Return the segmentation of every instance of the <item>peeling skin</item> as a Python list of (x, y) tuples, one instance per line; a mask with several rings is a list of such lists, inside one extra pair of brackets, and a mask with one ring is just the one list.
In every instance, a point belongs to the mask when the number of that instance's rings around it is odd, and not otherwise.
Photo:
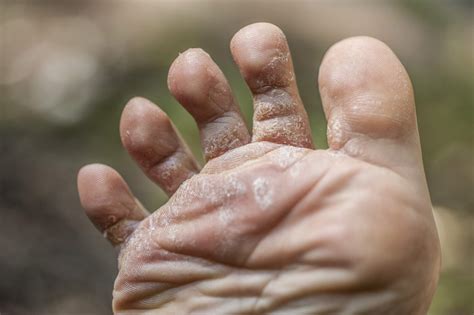
[(202, 145), (204, 149), (204, 153), (207, 159), (212, 159), (226, 152), (249, 142), (249, 135), (246, 126), (240, 117), (240, 116), (232, 112), (224, 114), (209, 122), (201, 126), (200, 130)]
[[(181, 313), (226, 312), (283, 313), (291, 309), (296, 314), (326, 310), (338, 313), (368, 313), (372, 314), (395, 309), (410, 314), (419, 314), (416, 304), (398, 304), (402, 294), (432, 294), (433, 287), (424, 285), (435, 269), (428, 268), (425, 262), (433, 259), (431, 251), (419, 249), (437, 245), (428, 242), (437, 231), (422, 218), (430, 211), (429, 204), (417, 195), (412, 194), (412, 184), (391, 171), (364, 163), (345, 156), (334, 159), (331, 153), (281, 146), (220, 174), (198, 175), (185, 182), (169, 202), (141, 223), (121, 252), (120, 269), (114, 292), (114, 305), (116, 313), (127, 314), (126, 309), (140, 310), (143, 314), (154, 309)], [(233, 154), (249, 155), (254, 148), (240, 147)], [(381, 231), (358, 229), (368, 220), (372, 221), (371, 226)], [(360, 250), (362, 243), (372, 243), (366, 252)], [(136, 296), (128, 293), (131, 286), (135, 292), (147, 292)], [(379, 178), (377, 187), (369, 184), (375, 178)], [(378, 215), (381, 204), (384, 208), (384, 216)], [(151, 278), (155, 286), (146, 288)], [(421, 235), (414, 235), (412, 231), (423, 231)], [(376, 233), (379, 239), (372, 239), (372, 233)], [(388, 291), (386, 283), (394, 283)], [(353, 219), (341, 221), (340, 216)], [(392, 191), (390, 198), (384, 191)], [(378, 247), (385, 256), (379, 256)], [(412, 255), (417, 257), (416, 261), (411, 260)]]
[(266, 120), (255, 124), (253, 130), (254, 135), (253, 137), (253, 141), (270, 141), (282, 144), (292, 145), (300, 147), (312, 147), (312, 143), (309, 139), (309, 135), (306, 131), (306, 123), (298, 116), (287, 116)]
[(92, 164), (82, 168), (78, 175), (78, 188), (80, 195), (81, 203), (90, 219), (103, 235), (106, 238), (115, 246), (119, 245), (131, 235), (138, 223), (148, 216), (148, 212), (144, 208), (139, 201), (134, 198), (129, 188), (121, 176), (114, 170), (107, 166), (99, 164)]
[(267, 93), (258, 94), (254, 96), (254, 105), (255, 109), (254, 114), (254, 119), (259, 122), (262, 121), (283, 116), (295, 115), (296, 111), (294, 102), (294, 98), (286, 91), (281, 89), (273, 89), (266, 92)]
[(267, 179), (261, 177), (257, 177), (252, 183), (254, 196), (256, 202), (260, 209), (265, 210), (266, 210), (273, 204), (273, 200), (272, 200), (274, 192), (273, 192)]
[[(240, 70), (252, 92), (254, 101), (254, 108), (253, 141), (267, 141), (309, 148), (313, 148), (308, 118), (300, 98), (294, 77), (293, 67), (287, 42), (285, 36), (281, 30), (271, 24), (259, 23), (250, 28), (244, 28), (235, 35), (231, 42), (231, 51), (236, 62), (239, 66)], [(265, 38), (260, 35), (266, 33)]]
[(341, 115), (335, 114), (331, 114), (333, 115), (329, 116), (327, 130), (327, 137), (328, 141), (333, 149), (341, 149), (346, 143), (349, 139), (350, 133), (350, 128), (346, 122)]
[(175, 153), (152, 167), (148, 171), (153, 178), (159, 178), (162, 189), (169, 194), (171, 194), (176, 191), (180, 184), (191, 177), (196, 174), (197, 167), (194, 161), (189, 159), (187, 153), (180, 151), (176, 151)]
[(287, 144), (302, 147), (312, 148), (311, 136), (306, 115), (301, 115), (300, 101), (298, 96), (293, 96), (284, 90), (269, 90), (263, 94), (258, 94), (254, 96), (254, 105), (255, 109), (253, 131), (253, 141), (270, 141), (282, 144)]
[(357, 37), (342, 41), (328, 51), (321, 66), (319, 80), (324, 111), (328, 122), (329, 150), (314, 150), (307, 117), (297, 91), (288, 46), (281, 29), (267, 23), (257, 23), (244, 28), (235, 35), (231, 43), (232, 54), (253, 94), (255, 111), (252, 142), (223, 74), (208, 55), (199, 49), (191, 49), (179, 56), (170, 69), (168, 84), (172, 93), (197, 121), (207, 162), (201, 171), (164, 112), (146, 100), (134, 99), (125, 108), (121, 123), (121, 135), (124, 145), (145, 172), (171, 195), (169, 201), (150, 215), (134, 198), (124, 181), (116, 171), (103, 165), (90, 165), (80, 171), (78, 180), (81, 202), (92, 222), (115, 244), (120, 243), (119, 268), (113, 291), (113, 307), (116, 314), (317, 314), (425, 315), (436, 287), (440, 265), (440, 248), (422, 163), (411, 84), (402, 65), (386, 45), (371, 38)]
[(157, 183), (168, 195), (174, 193), (181, 183), (199, 171), (198, 163), (191, 154), (189, 149), (184, 143), (181, 137), (165, 113), (149, 101), (141, 98), (133, 98), (126, 106), (122, 114), (120, 129), (121, 139), (124, 146), (150, 179)]
[(236, 147), (246, 144), (250, 141), (250, 136), (228, 83), (222, 72), (212, 60), (209, 55), (200, 49), (189, 49), (178, 57), (170, 68), (168, 79), (168, 85), (172, 94), (194, 117), (199, 127), (204, 154), (208, 161)]
[[(303, 159), (304, 156), (310, 152), (303, 148), (297, 147), (283, 146), (272, 152), (267, 155), (270, 161), (271, 161), (280, 167), (281, 169), (286, 171), (289, 167)], [(296, 171), (292, 167), (291, 170)]]

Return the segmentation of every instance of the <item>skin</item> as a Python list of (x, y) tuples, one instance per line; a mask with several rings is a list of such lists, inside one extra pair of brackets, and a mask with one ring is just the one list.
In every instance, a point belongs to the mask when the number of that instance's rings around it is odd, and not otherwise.
[(314, 149), (307, 115), (298, 93), (288, 46), (284, 34), (277, 26), (259, 22), (241, 29), (230, 42), (232, 54), (253, 95), (255, 111), (252, 134), (247, 130), (230, 88), (223, 74), (209, 56), (201, 49), (191, 49), (179, 55), (170, 68), (168, 82), (171, 93), (191, 113), (199, 127), (206, 163), (201, 170), (169, 119), (157, 106), (142, 98), (134, 98), (125, 106), (120, 126), (123, 144), (147, 175), (171, 196), (169, 201), (150, 215), (133, 196), (125, 182), (115, 170), (100, 164), (86, 166), (79, 171), (78, 184), (81, 201), (89, 218), (119, 250), (119, 271), (113, 291), (113, 310), (120, 314), (426, 314), (437, 284), (440, 261), (440, 248), (424, 173), (415, 113), (413, 91), (408, 75), (399, 60), (385, 44), (373, 38), (356, 37), (343, 40), (329, 49), (320, 66), (318, 83), (328, 124), (328, 150)]

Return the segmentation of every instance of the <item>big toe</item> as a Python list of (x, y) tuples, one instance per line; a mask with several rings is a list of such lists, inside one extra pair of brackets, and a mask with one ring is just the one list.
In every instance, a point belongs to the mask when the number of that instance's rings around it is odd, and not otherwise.
[(341, 150), (350, 155), (373, 163), (399, 170), (406, 169), (407, 165), (417, 168), (421, 165), (421, 155), (417, 128), (413, 90), (408, 74), (399, 60), (388, 46), (378, 40), (367, 37), (355, 37), (341, 41), (329, 49), (324, 58), (320, 68), (319, 77), (319, 88), (323, 103), (324, 111), (328, 121), (328, 143), (332, 149)]

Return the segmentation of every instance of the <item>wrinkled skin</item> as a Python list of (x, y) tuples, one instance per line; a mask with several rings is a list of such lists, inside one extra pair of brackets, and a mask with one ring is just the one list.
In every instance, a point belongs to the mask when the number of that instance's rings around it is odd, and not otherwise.
[[(149, 177), (160, 185), (171, 197), (167, 203), (150, 215), (133, 196), (121, 177), (114, 170), (102, 165), (90, 165), (81, 170), (79, 177), (81, 200), (91, 220), (119, 250), (119, 270), (113, 293), (113, 312), (120, 314), (426, 314), (437, 283), (439, 264), (439, 244), (422, 164), (411, 85), (404, 69), (390, 50), (381, 42), (368, 38), (349, 39), (336, 45), (327, 53), (320, 70), (319, 85), (328, 122), (328, 140), (330, 148), (326, 150), (313, 150), (306, 115), (298, 97), (290, 63), (274, 66), (275, 60), (262, 53), (244, 54), (250, 49), (262, 49), (266, 37), (270, 46), (276, 42), (277, 52), (286, 51), (274, 36), (283, 36), (275, 26), (259, 23), (244, 28), (234, 37), (231, 46), (234, 57), (254, 96), (255, 108), (253, 137), (248, 134), (224, 79), (212, 64), (206, 65), (204, 73), (191, 67), (212, 62), (204, 52), (192, 49), (179, 57), (170, 70), (169, 89), (198, 122), (207, 164), (200, 170), (166, 115), (148, 101), (136, 98), (127, 105), (120, 125), (124, 145)], [(257, 44), (247, 44), (253, 33), (268, 35)], [(374, 59), (377, 66), (369, 66)]]

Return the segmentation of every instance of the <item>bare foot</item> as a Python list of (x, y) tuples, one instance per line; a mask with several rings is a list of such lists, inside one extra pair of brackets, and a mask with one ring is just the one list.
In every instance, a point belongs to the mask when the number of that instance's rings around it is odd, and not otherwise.
[(119, 250), (119, 270), (113, 293), (113, 310), (122, 314), (426, 314), (437, 283), (440, 258), (440, 250), (422, 163), (412, 87), (405, 69), (390, 49), (380, 41), (365, 37), (350, 38), (336, 44), (327, 53), (320, 68), (319, 86), (328, 123), (329, 150), (314, 150), (307, 116), (298, 94), (290, 55), (284, 34), (273, 24), (259, 23), (245, 27), (234, 36), (231, 43), (232, 54), (253, 94), (255, 111), (252, 136), (248, 132), (224, 75), (206, 53), (199, 49), (190, 49), (177, 58), (169, 72), (169, 88), (178, 101), (192, 114), (198, 124), (207, 163), (201, 171), (165, 113), (145, 99), (134, 98), (125, 106), (120, 127), (123, 144), (147, 175), (171, 196), (169, 201), (151, 215), (135, 199), (124, 181), (116, 171), (104, 165), (88, 165), (79, 172), (78, 183), (81, 201), (90, 219)]

